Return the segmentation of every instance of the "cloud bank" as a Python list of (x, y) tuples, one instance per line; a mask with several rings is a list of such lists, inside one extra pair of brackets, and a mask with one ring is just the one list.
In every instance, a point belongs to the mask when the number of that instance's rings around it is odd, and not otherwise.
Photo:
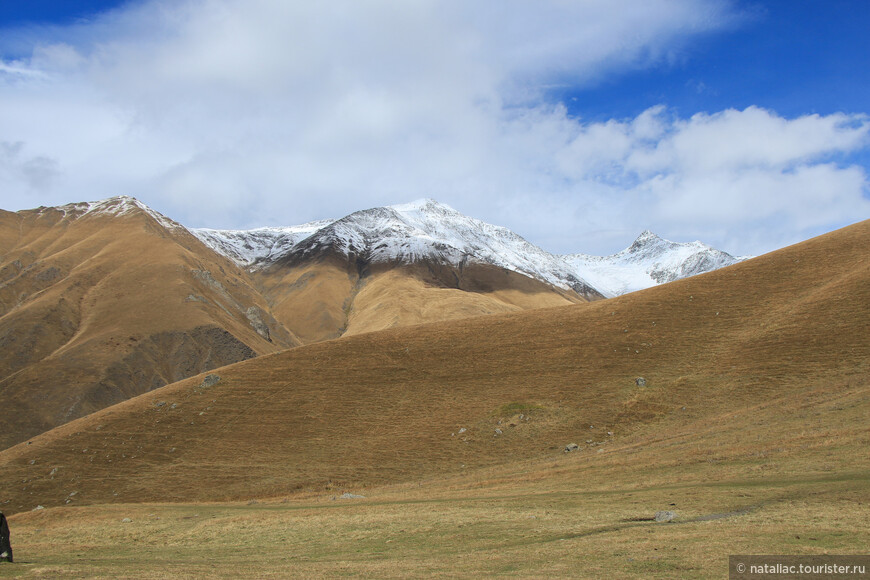
[(8, 31), (0, 46), (0, 128), (0, 208), (16, 209), (131, 194), (187, 226), (236, 227), (291, 224), (431, 196), (475, 217), (509, 227), (550, 251), (608, 253), (620, 249), (646, 227), (679, 241), (698, 238), (735, 253), (760, 253), (870, 215), (867, 172), (849, 159), (869, 146), (870, 121), (865, 115), (809, 115), (788, 119), (761, 108), (699, 113), (683, 119), (663, 103), (635, 117), (594, 123), (572, 115), (552, 97), (560, 87), (592, 87), (610, 77), (688, 59), (692, 40), (740, 23), (729, 3), (710, 0), (643, 0), (571, 2), (464, 2), (451, 0), (295, 2), (279, 0), (159, 0), (137, 3), (71, 27)]

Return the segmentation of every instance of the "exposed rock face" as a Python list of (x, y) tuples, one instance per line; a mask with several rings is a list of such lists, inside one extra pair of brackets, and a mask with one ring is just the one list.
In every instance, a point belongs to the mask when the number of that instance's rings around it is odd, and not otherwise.
[(166, 332), (157, 334), (139, 342), (133, 351), (122, 360), (111, 366), (95, 390), (115, 391), (127, 395), (120, 400), (223, 366), (256, 357), (255, 352), (224, 329), (213, 326), (203, 326), (188, 332)]
[(269, 327), (263, 322), (262, 317), (264, 313), (261, 309), (255, 306), (252, 306), (247, 309), (246, 314), (247, 319), (250, 321), (252, 328), (261, 336), (265, 339), (271, 342)]

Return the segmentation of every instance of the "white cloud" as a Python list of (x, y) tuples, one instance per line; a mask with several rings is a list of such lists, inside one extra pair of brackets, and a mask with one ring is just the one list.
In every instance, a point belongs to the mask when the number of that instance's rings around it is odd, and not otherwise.
[[(589, 86), (612, 75), (679, 58), (693, 37), (731, 24), (738, 18), (723, 0), (643, 0), (568, 2), (467, 2), (456, 0), (339, 0), (323, 3), (270, 0), (154, 0), (134, 4), (89, 23), (24, 35), (34, 44), (30, 57), (0, 62), (0, 142), (18, 144), (19, 153), (0, 159), (3, 183), (0, 206), (7, 210), (129, 193), (189, 226), (239, 227), (298, 222), (432, 195), (476, 217), (503, 224), (553, 251), (614, 251), (647, 226), (674, 237), (693, 235), (736, 252), (758, 252), (867, 213), (867, 177), (860, 168), (837, 165), (838, 156), (867, 146), (868, 121), (863, 117), (840, 115), (786, 119), (758, 107), (679, 119), (661, 105), (633, 118), (593, 124), (568, 116), (564, 108), (543, 99), (553, 85)], [(775, 216), (781, 229), (754, 237), (748, 233)]]

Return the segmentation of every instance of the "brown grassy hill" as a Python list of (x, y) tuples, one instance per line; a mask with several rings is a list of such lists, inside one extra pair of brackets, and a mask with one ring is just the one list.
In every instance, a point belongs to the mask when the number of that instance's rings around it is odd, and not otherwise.
[(264, 270), (255, 271), (253, 275), (277, 318), (306, 344), (376, 330), (491, 314), (579, 303), (586, 301), (572, 291), (561, 290), (509, 270), (482, 264), (469, 264), (462, 268), (431, 262), (407, 264), (353, 262), (343, 256), (329, 254), (310, 261), (278, 263)]
[(269, 315), (266, 303), (239, 269), (210, 250), (182, 228), (137, 206), (130, 198), (116, 198), (103, 203), (100, 211), (87, 212), (87, 204), (0, 214), (0, 404), (5, 419), (0, 434), (0, 448), (99, 409), (203, 371), (299, 344), (298, 340)]
[[(219, 369), (220, 382), (208, 385), (201, 376), (165, 387), (59, 428), (0, 453), (0, 504), (7, 513), (69, 503), (227, 500), (402, 481), (492, 467), (490, 485), (522, 464), (528, 485), (551, 480), (570, 486), (601, 480), (601, 466), (634, 470), (638, 478), (678, 481), (687, 463), (713, 470), (723, 458), (752, 464), (745, 469), (782, 469), (775, 457), (785, 453), (814, 473), (851, 468), (867, 475), (867, 458), (853, 455), (867, 443), (870, 291), (870, 263), (865, 252), (870, 238), (870, 220), (723, 270), (606, 301), (370, 333), (302, 347)], [(583, 446), (570, 470), (543, 467), (565, 457), (561, 449), (571, 441)]]
[(0, 404), (11, 418), (0, 432), (0, 449), (133, 396), (219, 366), (298, 345), (371, 330), (578, 302), (581, 298), (509, 271), (484, 266), (468, 266), (461, 271), (436, 264), (365, 267), (334, 256), (300, 264), (282, 264), (250, 274), (202, 244), (181, 227), (130, 198), (119, 197), (101, 202), (0, 214)]

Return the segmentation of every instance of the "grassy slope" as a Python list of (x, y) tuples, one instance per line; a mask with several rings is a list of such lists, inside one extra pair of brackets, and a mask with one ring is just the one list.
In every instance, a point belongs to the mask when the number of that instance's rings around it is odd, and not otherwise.
[[(0, 400), (9, 421), (0, 432), (0, 448), (145, 391), (213, 367), (241, 360), (235, 353), (248, 347), (256, 353), (269, 353), (299, 343), (273, 323), (273, 343), (258, 335), (244, 314), (251, 305), (265, 306), (255, 290), (244, 281), (244, 274), (213, 253), (184, 231), (169, 232), (143, 212), (118, 217), (90, 216), (75, 219), (50, 209), (6, 214), (0, 228), (6, 233), (0, 265)], [(212, 280), (194, 275), (208, 271)]]
[(333, 339), (340, 336), (469, 317), (572, 304), (585, 301), (574, 292), (560, 290), (517, 273), (490, 266), (470, 264), (460, 268), (429, 263), (406, 265), (389, 264), (359, 265), (348, 262), (345, 258), (334, 255), (301, 264), (279, 264), (254, 273), (254, 277), (270, 301), (275, 316), (306, 344)]
[[(333, 482), (363, 485), (407, 480), (460, 469), (498, 464), (516, 457), (542, 457), (558, 452), (567, 442), (618, 440), (645, 423), (708, 421), (730, 411), (753, 407), (772, 399), (797, 399), (829, 384), (840, 388), (867, 372), (868, 263), (864, 252), (870, 223), (866, 223), (721, 271), (608, 301), (365, 334), (293, 349), (220, 369), (221, 382), (204, 390), (198, 387), (201, 377), (179, 382), (58, 429), (0, 454), (4, 469), (28, 485), (6, 487), (1, 498), (15, 511), (64, 502), (68, 493), (76, 490), (76, 502), (232, 499), (311, 489)], [(530, 408), (520, 421), (511, 403)], [(648, 387), (636, 387), (636, 376), (645, 376)]]
[[(221, 369), (222, 382), (204, 391), (190, 379), (64, 427), (0, 454), (5, 483), (0, 498), (8, 514), (38, 503), (68, 507), (11, 516), (24, 566), (0, 572), (118, 577), (337, 575), (351, 573), (383, 577), (501, 574), (567, 576), (722, 577), (733, 553), (863, 553), (870, 538), (870, 460), (866, 454), (870, 413), (867, 246), (869, 221), (722, 271), (606, 302), (363, 335), (297, 349)], [(661, 508), (677, 510), (680, 524), (656, 524), (642, 520)], [(193, 504), (189, 502), (261, 496), (276, 498), (257, 504)], [(93, 502), (139, 502), (188, 501), (186, 505), (155, 504), (75, 507)], [(366, 500), (330, 500), (344, 490), (365, 494)], [(574, 440), (581, 450), (562, 454), (560, 447)], [(156, 400), (179, 403), (175, 410), (152, 405)], [(638, 374), (648, 379), (646, 389), (632, 383)], [(140, 446), (140, 457), (121, 457)]]

